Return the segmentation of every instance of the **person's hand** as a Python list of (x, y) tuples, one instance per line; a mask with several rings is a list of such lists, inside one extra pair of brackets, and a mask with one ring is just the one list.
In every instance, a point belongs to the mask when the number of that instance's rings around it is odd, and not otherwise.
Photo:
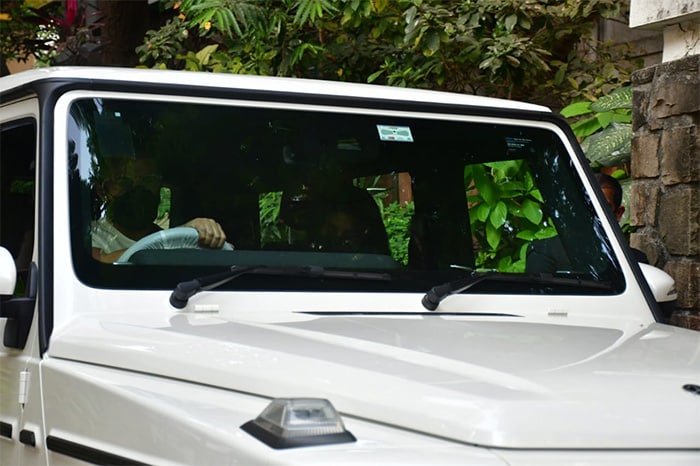
[(221, 248), (224, 244), (226, 240), (226, 235), (219, 223), (212, 219), (208, 218), (195, 218), (184, 224), (186, 226), (195, 228), (199, 234), (199, 244), (202, 246), (215, 249)]

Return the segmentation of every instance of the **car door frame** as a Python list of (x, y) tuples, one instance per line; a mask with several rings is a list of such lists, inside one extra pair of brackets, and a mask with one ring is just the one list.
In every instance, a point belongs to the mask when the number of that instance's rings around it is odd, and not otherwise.
[[(34, 217), (30, 272), (27, 287), (33, 289), (32, 309), (22, 309), (31, 312), (31, 322), (25, 342), (11, 338), (3, 341), (0, 347), (0, 365), (3, 375), (0, 379), (0, 431), (0, 464), (45, 464), (46, 456), (44, 448), (43, 422), (40, 372), (41, 352), (39, 333), (39, 306), (42, 298), (38, 292), (39, 271), (38, 256), (39, 246), (40, 158), (41, 117), (39, 98), (30, 95), (7, 102), (0, 105), (0, 127), (4, 127), (23, 120), (33, 120), (35, 126), (34, 155), (34, 194), (33, 213)], [(24, 326), (4, 316), (0, 321), (0, 334), (5, 335), (8, 324)], [(16, 347), (5, 346), (6, 341), (12, 341)], [(29, 318), (26, 311), (22, 318)]]

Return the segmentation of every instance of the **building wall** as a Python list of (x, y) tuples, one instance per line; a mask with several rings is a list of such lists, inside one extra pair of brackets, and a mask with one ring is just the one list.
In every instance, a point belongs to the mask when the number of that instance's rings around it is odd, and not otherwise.
[(628, 26), (626, 18), (621, 17), (613, 19), (605, 19), (600, 22), (595, 31), (596, 38), (603, 42), (612, 42), (617, 44), (626, 43), (631, 44), (633, 55), (629, 58), (641, 58), (645, 67), (662, 62), (663, 44), (663, 32), (659, 30), (648, 30), (632, 29)]
[(664, 27), (663, 33), (664, 35), (664, 44), (662, 60), (665, 62), (682, 58), (687, 56), (700, 54), (700, 17), (698, 21), (689, 21)]
[(700, 0), (631, 0), (630, 5), (630, 19), (629, 24), (631, 28), (639, 28), (660, 27), (686, 21), (697, 20), (696, 14), (700, 11)]
[(652, 264), (662, 268), (674, 277), (679, 294), (677, 308), (672, 318), (674, 324), (700, 330), (700, 127), (700, 27), (700, 0), (631, 0), (630, 26), (663, 32), (663, 62), (635, 72), (632, 77), (633, 92), (633, 109), (632, 176), (634, 180), (630, 206), (630, 224), (637, 229), (631, 236), (631, 245), (646, 252)]

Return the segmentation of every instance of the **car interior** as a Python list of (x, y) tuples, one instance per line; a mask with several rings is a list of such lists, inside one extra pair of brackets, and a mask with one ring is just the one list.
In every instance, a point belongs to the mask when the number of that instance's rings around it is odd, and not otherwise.
[[(588, 273), (615, 268), (614, 259), (603, 253), (607, 249), (589, 238), (600, 237), (592, 207), (560, 153), (565, 153), (560, 141), (546, 130), (508, 125), (389, 114), (239, 106), (115, 99), (83, 99), (72, 103), (68, 143), (77, 158), (73, 181), (74, 259), (89, 281), (97, 280), (105, 286), (135, 282), (116, 269), (135, 266), (165, 269), (180, 266), (209, 268), (234, 265), (283, 266), (311, 265), (344, 269), (391, 269), (397, 276), (429, 271), (448, 277), (479, 269), (522, 273), (525, 250), (537, 220), (519, 211), (534, 206), (551, 236), (566, 229), (563, 239), (576, 272)], [(113, 158), (152, 158), (163, 181), (160, 205), (168, 208), (160, 226), (173, 228), (199, 216), (215, 219), (225, 231), (233, 251), (170, 248), (137, 250), (126, 264), (95, 264), (87, 256), (91, 223), (107, 215), (104, 199), (97, 195), (102, 169)], [(529, 189), (513, 194), (526, 179)]]

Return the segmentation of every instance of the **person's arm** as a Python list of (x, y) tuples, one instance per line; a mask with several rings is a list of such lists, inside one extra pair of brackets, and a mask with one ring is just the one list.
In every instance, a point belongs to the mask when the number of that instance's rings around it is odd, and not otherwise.
[[(92, 256), (94, 259), (104, 263), (112, 263), (118, 260), (127, 249), (136, 242), (136, 241), (122, 232), (105, 219), (101, 219), (92, 223), (91, 237), (92, 249)], [(153, 228), (158, 228), (154, 224)]]
[(110, 253), (106, 253), (101, 249), (93, 246), (92, 251), (92, 255), (94, 259), (104, 263), (112, 263), (117, 261), (126, 250), (127, 249), (122, 249), (114, 251)]

